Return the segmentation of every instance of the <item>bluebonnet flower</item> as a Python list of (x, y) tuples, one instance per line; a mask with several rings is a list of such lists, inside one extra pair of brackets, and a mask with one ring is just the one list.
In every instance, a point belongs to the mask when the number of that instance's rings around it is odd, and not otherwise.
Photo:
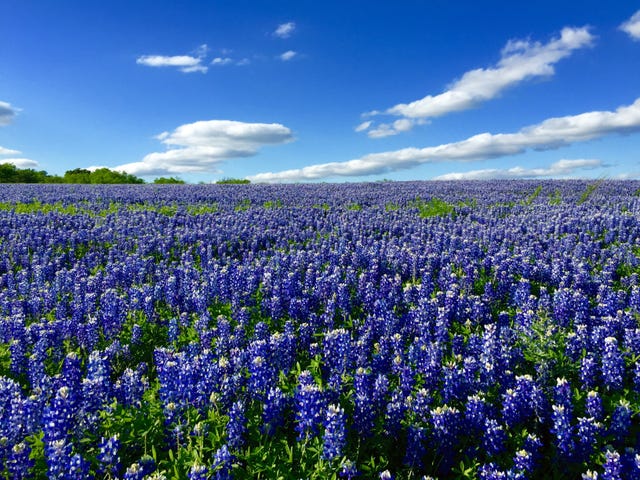
[(587, 461), (594, 450), (598, 439), (603, 430), (603, 426), (592, 417), (578, 417), (577, 434), (577, 441), (576, 448), (578, 456), (578, 461), (582, 462)]
[(389, 470), (385, 470), (381, 472), (380, 471), (379, 478), (381, 480), (394, 480), (394, 476)]
[(137, 323), (132, 326), (131, 336), (131, 340), (130, 341), (131, 345), (139, 345), (142, 341), (143, 332), (142, 327), (138, 324)]
[(558, 378), (556, 386), (554, 389), (554, 399), (556, 404), (565, 407), (566, 410), (570, 411), (572, 408), (572, 397), (571, 386), (569, 382), (564, 378)]
[(74, 419), (74, 413), (73, 409), (75, 405), (73, 398), (74, 394), (68, 387), (64, 386), (57, 391), (55, 396), (50, 405), (45, 408), (43, 414), (43, 423), (44, 441), (47, 443), (59, 440), (64, 440), (69, 439), (70, 433), (75, 424)]
[(25, 442), (21, 442), (14, 445), (11, 450), (7, 464), (7, 469), (11, 477), (16, 480), (22, 480), (30, 477), (30, 469), (34, 466), (34, 462), (30, 458), (31, 449)]
[(460, 411), (454, 407), (443, 405), (435, 408), (431, 410), (431, 419), (433, 435), (436, 445), (438, 445), (438, 453), (443, 456), (441, 468), (448, 469), (455, 453), (455, 446), (457, 445), (462, 426), (462, 421)]
[(139, 463), (135, 462), (128, 467), (127, 468), (123, 476), (123, 480), (143, 480), (146, 474), (144, 469)]
[(264, 401), (262, 417), (262, 432), (271, 435), (275, 433), (276, 429), (282, 424), (286, 407), (287, 409), (288, 400), (285, 394), (281, 391), (279, 387), (270, 388)]
[(622, 399), (615, 408), (611, 415), (611, 418), (609, 430), (609, 434), (613, 436), (614, 444), (622, 444), (631, 426), (631, 411), (629, 402)]
[(516, 376), (516, 383), (514, 387), (506, 390), (502, 397), (502, 415), (505, 425), (509, 428), (513, 428), (514, 426), (527, 421), (533, 417), (535, 413), (544, 411), (544, 396), (539, 386), (535, 383), (530, 375)]
[(402, 421), (407, 410), (407, 404), (400, 388), (393, 391), (391, 399), (387, 405), (385, 417), (385, 434), (390, 437), (396, 437), (399, 433)]
[(91, 467), (90, 463), (86, 460), (79, 454), (74, 454), (70, 459), (68, 470), (68, 472), (65, 476), (66, 479), (86, 480), (89, 476), (90, 468)]
[(344, 478), (350, 480), (360, 475), (355, 463), (349, 460), (345, 460), (342, 464), (338, 474), (339, 474), (340, 478)]
[(423, 458), (427, 451), (426, 441), (428, 432), (426, 428), (415, 425), (409, 425), (408, 430), (407, 445), (404, 460), (404, 464), (412, 468), (420, 469), (423, 465)]
[(503, 426), (501, 425), (494, 419), (489, 418), (485, 420), (484, 429), (484, 434), (482, 438), (482, 443), (483, 447), (489, 456), (497, 456), (501, 454), (505, 451), (505, 445), (507, 438), (507, 436)]
[(69, 470), (71, 459), (72, 446), (64, 439), (47, 441), (45, 444), (45, 455), (47, 463), (47, 475), (49, 479), (62, 480), (66, 478)]
[(343, 409), (336, 405), (332, 404), (327, 407), (325, 422), (324, 421), (325, 431), (323, 441), (323, 458), (330, 461), (342, 456), (343, 451), (346, 444), (346, 435), (345, 414)]
[(602, 480), (622, 480), (622, 475), (621, 477), (622, 469), (620, 455), (617, 451), (607, 450), (605, 453), (605, 461), (603, 467)]
[(596, 420), (602, 420), (603, 416), (603, 409), (602, 400), (598, 392), (592, 390), (587, 393), (586, 402), (586, 410), (589, 416), (593, 417)]
[(120, 467), (120, 459), (119, 454), (120, 442), (118, 436), (116, 435), (108, 438), (102, 438), (100, 442), (100, 451), (97, 457), (100, 463), (99, 472), (117, 477)]
[(573, 439), (573, 429), (571, 423), (571, 415), (568, 408), (563, 405), (553, 405), (552, 408), (553, 409), (552, 418), (553, 423), (552, 432), (555, 436), (556, 440), (556, 445), (561, 456), (565, 459), (570, 458), (574, 448)]
[(489, 408), (483, 395), (479, 394), (476, 394), (468, 397), (465, 409), (465, 414), (466, 426), (471, 429), (470, 433), (479, 434), (484, 427), (487, 416), (489, 412)]
[(204, 465), (194, 463), (190, 469), (188, 475), (189, 480), (206, 480), (210, 477), (209, 473), (209, 469)]
[(147, 379), (143, 374), (143, 370), (141, 369), (134, 370), (127, 368), (116, 382), (114, 389), (117, 398), (120, 403), (125, 406), (131, 406), (140, 407), (143, 395), (150, 385)]
[(494, 463), (490, 463), (481, 466), (478, 471), (478, 478), (481, 480), (507, 480), (507, 474), (502, 470)]
[(215, 452), (212, 466), (213, 476), (214, 480), (231, 480), (232, 478), (233, 457), (230, 453), (226, 443)]
[(239, 401), (233, 403), (229, 413), (229, 419), (227, 425), (227, 435), (228, 439), (227, 444), (233, 450), (238, 450), (245, 444), (245, 435), (247, 428), (246, 424), (247, 420), (245, 414), (245, 406), (243, 402)]
[(584, 388), (594, 388), (599, 382), (599, 368), (597, 364), (595, 357), (591, 352), (581, 359), (580, 375), (580, 379)]
[(611, 336), (604, 339), (604, 346), (602, 354), (602, 361), (601, 365), (603, 381), (606, 387), (610, 390), (616, 391), (622, 388), (623, 384), (624, 370), (624, 359), (618, 347), (617, 339)]
[(533, 471), (534, 463), (534, 458), (531, 452), (530, 452), (525, 449), (519, 449), (515, 454), (513, 460), (513, 470), (518, 473), (524, 474), (525, 475), (529, 474)]
[(251, 393), (258, 398), (261, 398), (268, 388), (273, 384), (276, 377), (276, 372), (271, 357), (271, 353), (269, 349), (269, 344), (263, 340), (253, 341), (249, 348), (250, 356), (248, 367), (250, 376), (248, 386)]
[(318, 425), (321, 424), (323, 412), (325, 408), (324, 403), (324, 394), (316, 383), (309, 371), (304, 371), (299, 374), (298, 383), (294, 398), (295, 406), (296, 430), (298, 433), (298, 439), (301, 440), (307, 438), (314, 437), (318, 432)]
[(355, 429), (361, 437), (366, 437), (372, 434), (376, 412), (372, 400), (372, 385), (370, 372), (359, 366), (354, 376), (354, 394), (353, 399), (354, 405), (353, 420)]

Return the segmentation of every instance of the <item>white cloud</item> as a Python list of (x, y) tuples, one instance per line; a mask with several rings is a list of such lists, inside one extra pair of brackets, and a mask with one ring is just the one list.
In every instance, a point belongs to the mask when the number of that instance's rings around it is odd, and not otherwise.
[(233, 59), (229, 57), (217, 57), (212, 60), (211, 64), (214, 65), (218, 66), (229, 65), (227, 64), (233, 63)]
[(434, 180), (473, 180), (506, 179), (541, 178), (561, 177), (573, 175), (580, 170), (589, 170), (605, 166), (602, 161), (597, 159), (562, 159), (552, 164), (546, 168), (525, 168), (518, 166), (506, 169), (490, 169), (474, 170), (466, 172), (453, 172), (435, 177)]
[(627, 33), (632, 39), (636, 40), (640, 40), (640, 9), (628, 20), (621, 25), (620, 29)]
[[(530, 79), (538, 77), (547, 77), (554, 74), (554, 64), (569, 56), (576, 50), (590, 46), (595, 39), (587, 27), (579, 28), (567, 28), (562, 29), (560, 36), (545, 44), (521, 40), (512, 40), (502, 49), (500, 62), (494, 67), (477, 69), (466, 72), (460, 79), (452, 83), (445, 92), (434, 96), (428, 95), (421, 99), (405, 104), (398, 104), (388, 109), (383, 113), (404, 117), (408, 119), (423, 119), (441, 116), (454, 112), (470, 109), (482, 102), (495, 98), (508, 88)], [(400, 129), (393, 125), (384, 124), (369, 132), (369, 136), (373, 138), (394, 135), (411, 128)], [(381, 113), (375, 111), (368, 114), (373, 115)]]
[(18, 110), (6, 102), (0, 101), (0, 126), (5, 126), (11, 123), (11, 122), (17, 113)]
[(8, 158), (4, 159), (0, 159), (0, 164), (12, 164), (19, 168), (34, 168), (38, 166), (38, 162), (30, 159), (24, 158)]
[(288, 61), (294, 58), (297, 54), (297, 52), (290, 50), (288, 50), (280, 55), (279, 58), (283, 61)]
[(261, 173), (248, 178), (254, 181), (261, 182), (284, 182), (312, 180), (340, 176), (365, 176), (412, 168), (422, 164), (444, 162), (469, 162), (520, 154), (530, 149), (537, 150), (549, 150), (615, 133), (622, 134), (640, 131), (640, 97), (632, 105), (620, 107), (614, 111), (594, 111), (572, 116), (550, 118), (538, 124), (526, 127), (515, 133), (498, 134), (484, 133), (478, 134), (461, 141), (423, 148), (406, 148), (401, 150), (370, 154), (354, 160), (321, 164), (275, 173)]
[(231, 57), (216, 57), (211, 61), (211, 65), (218, 66), (232, 65), (241, 66), (249, 65), (251, 63), (249, 58), (244, 58), (237, 60)]
[(164, 132), (156, 137), (167, 146), (167, 151), (150, 153), (139, 162), (122, 165), (114, 168), (136, 175), (157, 175), (202, 172), (218, 172), (217, 167), (227, 159), (249, 157), (257, 154), (258, 150), (265, 145), (286, 143), (294, 140), (290, 129), (280, 124), (248, 123), (226, 120), (210, 120), (197, 122), (180, 126), (170, 133)]
[(280, 38), (289, 38), (293, 32), (295, 30), (296, 26), (295, 22), (288, 22), (279, 25), (274, 32), (274, 35)]
[(178, 68), (181, 72), (188, 73), (197, 72), (206, 73), (209, 68), (202, 63), (208, 52), (208, 48), (206, 44), (200, 46), (190, 55), (165, 56), (161, 55), (146, 55), (138, 57), (135, 63), (142, 65), (152, 67), (173, 67)]
[(359, 132), (363, 131), (367, 129), (371, 126), (372, 122), (373, 121), (365, 121), (356, 126), (354, 130), (357, 132)]
[(9, 149), (4, 147), (0, 146), (0, 155), (16, 155), (21, 153), (20, 151), (16, 150)]

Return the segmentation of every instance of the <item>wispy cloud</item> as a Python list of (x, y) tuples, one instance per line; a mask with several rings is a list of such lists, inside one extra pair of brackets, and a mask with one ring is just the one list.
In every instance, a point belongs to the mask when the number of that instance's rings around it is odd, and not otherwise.
[(7, 158), (5, 159), (0, 159), (0, 164), (12, 164), (19, 168), (34, 168), (38, 166), (38, 162), (27, 158)]
[(21, 152), (17, 150), (14, 150), (2, 147), (1, 145), (0, 148), (0, 155), (16, 155), (21, 154)]
[(640, 40), (640, 9), (628, 20), (621, 25), (620, 29), (628, 34), (632, 39), (636, 40)]
[(18, 109), (14, 108), (10, 104), (6, 102), (0, 101), (0, 126), (5, 126), (9, 124), (17, 114)]
[[(377, 138), (392, 135), (411, 129), (416, 120), (436, 117), (472, 108), (481, 103), (497, 97), (506, 89), (533, 78), (553, 76), (554, 72), (554, 64), (569, 56), (576, 50), (592, 45), (594, 38), (587, 27), (567, 28), (562, 29), (560, 36), (545, 44), (523, 40), (510, 40), (501, 52), (501, 58), (497, 65), (489, 68), (480, 68), (466, 72), (460, 79), (452, 83), (444, 93), (436, 95), (428, 95), (416, 101), (398, 104), (384, 111), (385, 114), (404, 117), (405, 122), (399, 124), (400, 128), (394, 123), (381, 125), (367, 132), (371, 138)], [(381, 112), (373, 111), (368, 115), (377, 115)]]
[(211, 65), (216, 66), (226, 66), (228, 65), (243, 66), (247, 65), (251, 63), (248, 58), (235, 59), (231, 57), (216, 57), (211, 61)]
[(228, 57), (215, 57), (211, 62), (212, 65), (221, 66), (231, 64), (234, 62), (232, 58)]
[(298, 55), (297, 52), (296, 52), (292, 50), (289, 50), (279, 55), (279, 58), (283, 61), (289, 61), (291, 60)]
[(210, 120), (181, 125), (171, 133), (164, 132), (156, 137), (167, 147), (166, 151), (150, 153), (139, 162), (125, 164), (114, 168), (136, 175), (156, 175), (190, 173), (217, 173), (219, 165), (228, 159), (255, 156), (262, 146), (287, 143), (294, 139), (290, 129), (280, 124), (248, 123), (226, 120)]
[(294, 31), (296, 27), (295, 22), (288, 22), (279, 25), (274, 32), (273, 35), (277, 37), (285, 39), (290, 37)]
[(137, 58), (136, 63), (142, 65), (152, 67), (173, 67), (178, 69), (182, 72), (187, 73), (199, 72), (204, 73), (208, 72), (208, 67), (203, 63), (208, 51), (207, 45), (203, 44), (196, 49), (192, 54), (186, 55), (169, 56), (159, 55), (144, 55)]
[(434, 180), (478, 180), (503, 179), (555, 178), (575, 175), (577, 172), (599, 168), (605, 166), (601, 160), (597, 159), (562, 159), (545, 168), (525, 168), (518, 166), (506, 169), (488, 169), (474, 170), (466, 172), (454, 172), (434, 177)]
[(640, 97), (633, 104), (620, 107), (614, 111), (593, 111), (571, 116), (551, 118), (540, 123), (526, 127), (514, 133), (481, 133), (461, 141), (423, 148), (410, 148), (367, 155), (350, 161), (320, 164), (274, 173), (261, 173), (248, 178), (254, 181), (263, 182), (290, 182), (320, 179), (339, 176), (362, 176), (385, 173), (415, 167), (422, 164), (442, 162), (471, 162), (520, 154), (530, 150), (548, 150), (612, 134), (622, 134), (640, 131)]

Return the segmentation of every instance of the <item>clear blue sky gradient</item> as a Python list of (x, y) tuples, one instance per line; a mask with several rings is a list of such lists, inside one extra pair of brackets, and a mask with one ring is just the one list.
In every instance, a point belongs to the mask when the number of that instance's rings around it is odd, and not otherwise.
[[(459, 142), (481, 133), (510, 134), (552, 118), (619, 109), (640, 99), (640, 40), (619, 28), (640, 9), (639, 2), (563, 1), (512, 2), (498, 1), (232, 1), (95, 1), (1, 0), (0, 11), (0, 116), (3, 104), (15, 114), (0, 118), (0, 148), (21, 152), (1, 155), (0, 160), (24, 159), (21, 164), (59, 174), (76, 167), (137, 165), (150, 154), (185, 148), (185, 143), (165, 144), (156, 136), (199, 121), (227, 120), (244, 129), (249, 124), (278, 124), (291, 133), (283, 136), (235, 139), (207, 133), (206, 148), (242, 150), (237, 154), (217, 153), (216, 159), (193, 168), (187, 149), (181, 163), (145, 176), (174, 175), (193, 182), (302, 169), (313, 165), (345, 162), (381, 152), (393, 152), (411, 147), (418, 149)], [(378, 169), (374, 173), (328, 174), (298, 180), (353, 181), (432, 179), (446, 174), (484, 171), (475, 177), (538, 177), (639, 178), (640, 170), (640, 124), (591, 139), (525, 148), (524, 152), (489, 156), (463, 161), (443, 159)], [(567, 27), (587, 27), (593, 38), (590, 46), (573, 50), (552, 65), (553, 73), (524, 79), (469, 108), (422, 120), (406, 131), (376, 139), (354, 129), (366, 119), (385, 124), (403, 117), (390, 115), (362, 116), (369, 112), (443, 93), (470, 70), (496, 68), (507, 43), (521, 40), (549, 44)], [(150, 56), (193, 56), (207, 72), (184, 72), (176, 67), (147, 66), (141, 59)], [(275, 33), (279, 25), (295, 24), (285, 39)], [(296, 54), (286, 62), (280, 55), (290, 50)], [(225, 65), (212, 65), (214, 58), (229, 59)]]

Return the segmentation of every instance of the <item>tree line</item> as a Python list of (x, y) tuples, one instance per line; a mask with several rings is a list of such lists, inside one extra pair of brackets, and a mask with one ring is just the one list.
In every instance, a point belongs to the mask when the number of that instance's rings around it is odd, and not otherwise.
[[(102, 168), (91, 170), (80, 168), (66, 171), (63, 176), (57, 175), (52, 175), (43, 170), (38, 171), (33, 169), (21, 169), (10, 163), (0, 164), (0, 183), (22, 183), (77, 184), (142, 184), (147, 183), (143, 179), (128, 173), (111, 170), (107, 168)], [(185, 184), (185, 181), (177, 177), (160, 177), (153, 180), (153, 184)], [(214, 182), (218, 184), (247, 184), (251, 182), (246, 179), (224, 178)]]
[[(0, 183), (54, 183), (77, 184), (145, 184), (144, 180), (134, 175), (123, 172), (114, 171), (107, 168), (101, 168), (94, 170), (89, 170), (81, 168), (66, 171), (63, 176), (57, 175), (52, 175), (43, 170), (38, 171), (33, 169), (21, 169), (10, 163), (0, 164)], [(162, 177), (154, 180), (154, 183), (165, 183), (184, 184), (183, 180), (173, 177)]]

